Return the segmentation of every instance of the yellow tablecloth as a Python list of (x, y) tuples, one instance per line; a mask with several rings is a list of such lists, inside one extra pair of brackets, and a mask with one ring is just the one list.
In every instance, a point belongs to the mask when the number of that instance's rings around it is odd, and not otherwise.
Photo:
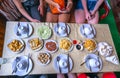
[[(41, 66), (39, 63), (37, 56), (40, 52), (44, 52), (45, 50), (45, 48), (44, 48), (38, 52), (34, 52), (26, 46), (28, 45), (26, 44), (28, 39), (34, 36), (37, 36), (37, 29), (41, 26), (46, 25), (50, 27), (52, 29), (55, 27), (53, 26), (57, 23), (39, 23), (27, 22), (31, 24), (32, 24), (34, 31), (32, 35), (28, 38), (24, 38), (23, 41), (24, 41), (26, 45), (24, 51), (18, 54), (11, 53), (7, 48), (7, 43), (9, 39), (19, 38), (15, 35), (14, 30), (15, 24), (16, 26), (18, 22), (7, 22), (6, 27), (5, 39), (4, 41), (3, 56), (1, 57), (11, 58), (8, 63), (2, 65), (0, 71), (0, 75), (12, 75), (12, 63), (16, 56), (27, 55), (29, 54), (27, 53), (31, 53), (32, 54), (32, 58), (31, 56), (33, 63), (34, 63), (33, 68), (30, 73), (31, 74), (45, 74), (45, 73), (49, 74), (54, 73), (59, 73), (57, 72), (56, 72), (53, 66), (54, 66), (53, 63), (55, 57), (60, 54), (65, 53), (63, 52), (59, 49), (56, 53), (51, 54), (52, 58), (51, 62), (47, 65), (45, 66)], [(85, 64), (82, 66), (79, 65), (84, 61), (85, 56), (86, 56), (89, 52), (85, 50), (81, 51), (76, 50), (75, 45), (73, 49), (70, 53), (69, 51), (69, 54), (72, 59), (74, 64), (71, 73), (89, 72), (90, 72), (85, 66)], [(109, 30), (109, 26), (106, 24), (97, 24), (93, 25), (95, 28), (97, 32), (97, 34), (95, 38), (94, 38), (97, 43), (103, 41), (107, 42), (108, 43), (112, 46), (113, 46), (114, 51), (113, 51), (112, 55), (116, 55), (117, 56), (113, 41)], [(79, 28), (81, 24), (70, 23), (66, 23), (70, 26), (71, 31), (69, 37), (72, 40), (76, 39), (78, 40), (82, 40), (82, 41), (86, 39), (82, 37), (79, 32)], [(105, 58), (103, 56), (99, 56), (102, 58), (103, 63), (103, 67), (101, 71), (99, 72), (105, 72), (116, 71), (120, 71), (120, 65), (115, 65), (109, 62), (105, 61)], [(54, 30), (52, 36), (53, 37), (49, 38), (57, 41), (62, 37), (57, 36), (54, 32)]]

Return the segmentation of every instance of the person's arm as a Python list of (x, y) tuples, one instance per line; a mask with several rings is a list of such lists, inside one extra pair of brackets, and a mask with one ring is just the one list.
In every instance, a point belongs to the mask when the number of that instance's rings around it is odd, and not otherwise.
[(29, 21), (34, 22), (41, 22), (39, 20), (35, 19), (32, 18), (26, 11), (22, 5), (20, 0), (13, 0), (13, 1), (17, 8), (21, 13), (24, 17), (26, 17)]
[(60, 7), (58, 3), (56, 3), (52, 0), (45, 0), (48, 4), (52, 5), (57, 8), (60, 9)]
[(96, 4), (94, 9), (91, 13), (92, 15), (96, 15), (94, 14), (96, 13), (103, 2), (105, 0), (98, 0), (98, 2)]
[(43, 0), (39, 0), (40, 4), (39, 3), (38, 10), (40, 11), (40, 15), (43, 16), (44, 14), (44, 4)]
[(62, 13), (61, 8), (60, 10), (60, 5), (52, 0), (45, 0), (48, 4), (52, 5), (57, 8), (58, 11)]
[(85, 15), (87, 20), (91, 20), (91, 15), (89, 11), (88, 12), (87, 4), (86, 0), (81, 0), (82, 2), (83, 7), (84, 9)]
[(72, 0), (68, 0), (66, 8), (67, 13), (68, 12), (70, 12), (73, 6), (73, 4)]

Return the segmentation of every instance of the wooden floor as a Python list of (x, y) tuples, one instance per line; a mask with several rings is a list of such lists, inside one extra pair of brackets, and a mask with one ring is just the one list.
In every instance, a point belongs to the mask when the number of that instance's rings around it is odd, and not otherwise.
[(0, 16), (0, 58), (2, 55), (3, 46), (4, 40), (5, 30), (5, 26), (6, 26), (5, 23), (6, 25), (6, 21), (5, 18), (4, 18)]

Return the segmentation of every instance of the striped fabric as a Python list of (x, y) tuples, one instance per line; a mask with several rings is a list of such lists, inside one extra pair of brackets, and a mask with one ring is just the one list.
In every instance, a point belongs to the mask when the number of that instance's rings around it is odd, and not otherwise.
[(22, 15), (21, 14), (17, 9), (12, 0), (0, 0), (0, 14), (2, 14), (6, 19), (11, 21), (18, 20)]

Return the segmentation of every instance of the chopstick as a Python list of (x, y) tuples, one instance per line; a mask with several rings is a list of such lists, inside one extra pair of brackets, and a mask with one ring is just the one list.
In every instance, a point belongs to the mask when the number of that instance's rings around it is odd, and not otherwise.
[(69, 61), (69, 52), (67, 55), (67, 60), (68, 68), (68, 72), (70, 72), (70, 68)]

